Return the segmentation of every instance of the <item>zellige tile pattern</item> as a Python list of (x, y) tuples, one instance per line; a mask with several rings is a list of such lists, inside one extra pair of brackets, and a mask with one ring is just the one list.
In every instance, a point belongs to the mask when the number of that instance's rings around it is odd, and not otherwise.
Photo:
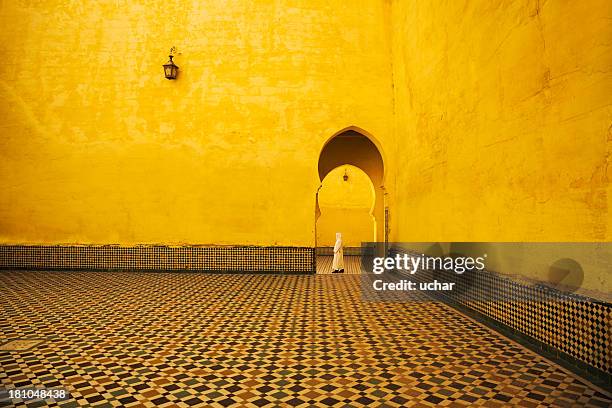
[(0, 245), (0, 269), (93, 270), (108, 270), (185, 271), (239, 272), (298, 273), (315, 273), (315, 248), (304, 247), (220, 246), (177, 246), (155, 245), (124, 246), (112, 245), (96, 246), (74, 245)]
[[(375, 303), (361, 301), (358, 275), (284, 275), (123, 272), (52, 272), (4, 271), (0, 273), (0, 343), (22, 338), (44, 339), (42, 343), (26, 351), (0, 351), (0, 379), (2, 388), (37, 386), (65, 387), (71, 395), (66, 401), (50, 402), (50, 406), (111, 406), (221, 407), (226, 406), (433, 407), (437, 406), (610, 407), (611, 399), (552, 363), (497, 334), (442, 303), (432, 301)], [(14, 402), (19, 406), (40, 406), (44, 401)]]
[[(438, 293), (462, 305), (541, 342), (572, 357), (609, 376), (612, 372), (612, 304), (569, 293), (564, 293), (556, 289), (541, 284), (531, 285), (515, 281), (509, 277), (486, 270), (459, 275), (451, 271), (430, 271), (423, 270), (410, 277), (415, 280), (430, 281), (435, 277), (444, 282), (456, 282), (455, 290)], [(394, 249), (390, 255), (404, 252)], [(408, 254), (418, 256), (418, 252)]]
[[(344, 255), (344, 274), (362, 274), (361, 265), (361, 256)], [(318, 255), (317, 258), (317, 274), (332, 274), (333, 268), (332, 269), (333, 260), (333, 256), (322, 256)]]

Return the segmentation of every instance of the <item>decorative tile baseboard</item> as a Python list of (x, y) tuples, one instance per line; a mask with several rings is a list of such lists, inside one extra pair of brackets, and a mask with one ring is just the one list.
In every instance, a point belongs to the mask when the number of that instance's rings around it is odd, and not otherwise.
[[(574, 294), (565, 293), (544, 285), (529, 285), (490, 271), (474, 271), (460, 275), (450, 271), (428, 271), (424, 270), (410, 276), (412, 280), (428, 282), (434, 279), (447, 282), (456, 282), (455, 291), (435, 292), (437, 298), (455, 307), (529, 347), (541, 350), (549, 357), (553, 357), (565, 366), (596, 383), (612, 386), (612, 304)], [(412, 253), (396, 248), (392, 248), (389, 255), (394, 256), (398, 253), (420, 256), (420, 253)]]
[(116, 270), (203, 271), (222, 273), (238, 272), (247, 273), (299, 273), (303, 274), (316, 273), (315, 248), (305, 247), (216, 246), (182, 246), (178, 247), (162, 246), (73, 246), (53, 245), (49, 246), (11, 245), (0, 245), (0, 269)]

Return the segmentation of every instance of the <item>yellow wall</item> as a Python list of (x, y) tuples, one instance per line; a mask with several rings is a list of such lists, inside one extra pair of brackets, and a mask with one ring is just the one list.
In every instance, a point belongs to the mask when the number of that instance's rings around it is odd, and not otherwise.
[[(373, 211), (375, 196), (373, 184), (368, 175), (358, 168), (353, 166), (345, 165), (336, 168), (327, 174), (319, 191), (318, 200), (321, 214), (317, 221), (317, 247), (334, 246), (336, 232), (342, 232), (343, 243), (344, 247), (360, 247), (362, 242), (371, 242), (375, 240), (375, 223)], [(343, 178), (345, 170), (348, 178), (345, 182)]]
[(609, 164), (612, 141), (612, 44), (612, 2), (605, 0), (571, 1), (430, 1), (410, 2), (398, 0), (392, 3), (393, 55), (397, 146), (395, 159), (400, 165), (396, 173), (396, 206), (392, 223), (392, 236), (398, 241), (603, 241), (612, 239), (611, 188), (612, 168)]
[[(113, 1), (90, 3), (60, 1), (0, 3), (0, 187), (0, 243), (150, 243), (314, 245), (315, 192), (320, 183), (317, 172), (318, 156), (325, 142), (338, 131), (352, 125), (368, 130), (381, 148), (385, 164), (385, 204), (391, 208), (391, 240), (417, 241), (561, 241), (611, 240), (610, 156), (612, 104), (611, 2), (602, 0), (489, 2), (484, 0), (443, 2), (309, 0), (249, 1), (217, 1), (203, 2), (146, 2)], [(164, 80), (161, 67), (171, 46), (178, 46), (179, 80)]]
[[(574, 1), (535, 1), (493, 2), (489, 1), (409, 2), (398, 0), (392, 3), (392, 46), (395, 99), (396, 162), (400, 165), (395, 171), (396, 203), (391, 231), (394, 241), (418, 241), (612, 241), (611, 186), (612, 168), (609, 164), (612, 144), (612, 44), (612, 3), (604, 0)], [(498, 272), (548, 281), (552, 280), (549, 266), (562, 256), (553, 248), (500, 245), (487, 246), (489, 252), (497, 250), (502, 254), (500, 260), (491, 259), (491, 267)], [(580, 292), (597, 297), (609, 295), (612, 285), (609, 271), (610, 247), (566, 252), (564, 256), (577, 259), (585, 270)]]
[[(339, 130), (355, 124), (385, 141), (392, 133), (392, 80), (390, 59), (389, 4), (381, 1), (316, 0), (171, 2), (159, 0), (141, 4), (129, 1), (76, 2), (72, 1), (0, 2), (0, 99), (0, 243), (157, 243), (293, 245), (314, 246), (314, 197), (320, 182), (317, 171), (318, 155), (326, 140)], [(177, 81), (164, 80), (162, 66), (172, 45), (179, 49), (175, 61), (181, 70)]]

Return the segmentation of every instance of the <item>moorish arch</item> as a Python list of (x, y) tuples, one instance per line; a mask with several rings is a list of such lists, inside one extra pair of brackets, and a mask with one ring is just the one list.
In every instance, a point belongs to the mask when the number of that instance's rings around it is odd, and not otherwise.
[(342, 232), (344, 247), (348, 249), (347, 254), (354, 254), (356, 248), (361, 247), (361, 242), (371, 242), (376, 240), (375, 231), (374, 209), (375, 197), (374, 186), (369, 176), (360, 168), (347, 164), (335, 168), (325, 176), (317, 195), (320, 212), (319, 217), (316, 222), (316, 240), (318, 248), (329, 248), (334, 247), (336, 232)]
[[(375, 236), (377, 242), (386, 242), (385, 201), (385, 189), (384, 185), (385, 175), (385, 169), (383, 155), (379, 145), (371, 135), (362, 129), (353, 126), (344, 129), (331, 136), (324, 144), (319, 155), (318, 164), (319, 179), (321, 183), (332, 170), (344, 165), (356, 166), (368, 175), (374, 187), (375, 197), (372, 214), (375, 222)], [(319, 206), (317, 190), (315, 209), (315, 232), (316, 230), (316, 222), (321, 214)]]

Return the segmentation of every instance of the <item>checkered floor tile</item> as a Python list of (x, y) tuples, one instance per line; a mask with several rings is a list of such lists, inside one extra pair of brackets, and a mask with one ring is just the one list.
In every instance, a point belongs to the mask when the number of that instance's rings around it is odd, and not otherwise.
[(63, 387), (71, 394), (67, 401), (1, 400), (0, 406), (101, 406), (224, 407), (228, 406), (417, 407), (450, 406), (521, 407), (609, 407), (612, 400), (562, 369), (440, 303), (424, 301), (400, 303), (361, 302), (358, 275), (217, 275), (190, 273), (24, 272), (0, 271), (0, 345), (15, 339), (39, 339), (43, 342), (25, 351), (0, 351), (0, 388)]
[[(344, 274), (361, 274), (361, 256), (343, 256), (344, 266)], [(332, 274), (333, 256), (317, 256), (317, 274)]]

